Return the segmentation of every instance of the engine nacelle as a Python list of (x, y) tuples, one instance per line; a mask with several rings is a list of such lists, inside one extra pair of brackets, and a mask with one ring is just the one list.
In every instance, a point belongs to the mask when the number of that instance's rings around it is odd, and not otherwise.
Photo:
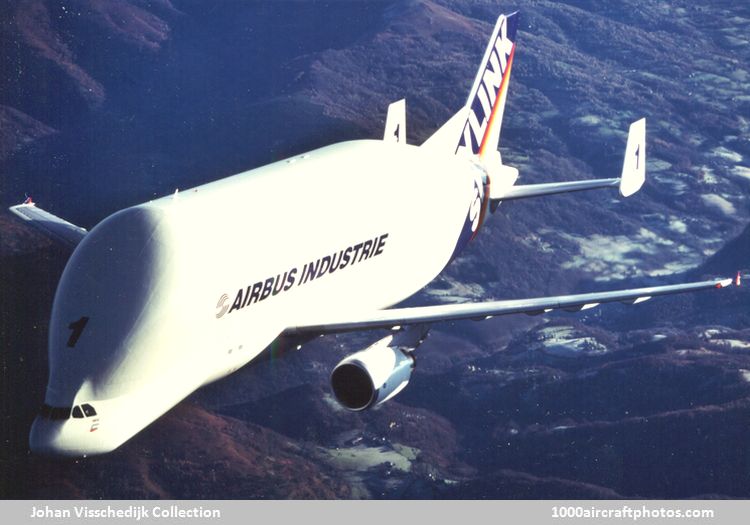
[(360, 411), (384, 402), (397, 394), (407, 385), (415, 365), (415, 360), (411, 352), (424, 340), (427, 331), (420, 327), (411, 327), (408, 329), (385, 337), (364, 350), (351, 355), (342, 360), (334, 369), (331, 375), (331, 385), (337, 401), (344, 407), (353, 411)]

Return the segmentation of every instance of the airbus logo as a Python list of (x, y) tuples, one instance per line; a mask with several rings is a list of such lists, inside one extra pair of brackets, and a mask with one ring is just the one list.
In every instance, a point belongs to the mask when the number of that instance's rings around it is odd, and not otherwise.
[(509, 62), (509, 58), (512, 53), (514, 44), (508, 37), (508, 29), (507, 18), (502, 17), (498, 35), (488, 57), (481, 81), (476, 87), (476, 91), (473, 96), (467, 120), (457, 150), (470, 148), (473, 154), (479, 154), (488, 126), (492, 111), (498, 96)]
[(218, 310), (216, 314), (217, 319), (222, 317), (226, 313), (229, 308), (229, 303), (228, 305), (229, 298), (227, 294), (223, 294), (219, 299), (216, 306)]

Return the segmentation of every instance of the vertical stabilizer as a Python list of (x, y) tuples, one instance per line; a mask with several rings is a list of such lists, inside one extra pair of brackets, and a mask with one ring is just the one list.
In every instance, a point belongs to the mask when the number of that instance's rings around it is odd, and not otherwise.
[(518, 27), (518, 12), (507, 15), (502, 15), (498, 18), (466, 103), (456, 114), (430, 137), (422, 146), (426, 148), (480, 157), (484, 164), (501, 164), (497, 151), (509, 80), (515, 49), (516, 36)]
[(456, 146), (456, 153), (467, 153), (483, 157), (497, 150), (508, 85), (513, 60), (518, 23), (518, 12), (508, 15), (501, 15), (498, 19), (466, 104), (468, 110), (462, 133)]

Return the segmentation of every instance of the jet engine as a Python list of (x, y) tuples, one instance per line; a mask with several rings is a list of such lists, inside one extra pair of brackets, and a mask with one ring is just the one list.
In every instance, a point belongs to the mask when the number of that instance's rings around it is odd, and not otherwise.
[(338, 402), (344, 407), (353, 411), (360, 411), (382, 403), (396, 395), (407, 385), (416, 362), (412, 353), (423, 341), (428, 330), (420, 326), (412, 326), (393, 334), (389, 335), (378, 341), (366, 349), (346, 357), (332, 370), (331, 383), (333, 392)]

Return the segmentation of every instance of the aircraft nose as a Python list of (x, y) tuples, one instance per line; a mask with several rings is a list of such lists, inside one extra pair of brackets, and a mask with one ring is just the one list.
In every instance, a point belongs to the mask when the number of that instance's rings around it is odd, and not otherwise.
[[(32, 452), (43, 455), (65, 457), (80, 457), (105, 452), (111, 450), (99, 434), (94, 432), (99, 429), (98, 418), (90, 416), (88, 409), (84, 410), (77, 406), (70, 408), (56, 408), (45, 405), (40, 413), (33, 422), (29, 436), (29, 445)], [(85, 407), (92, 408), (87, 403)]]

